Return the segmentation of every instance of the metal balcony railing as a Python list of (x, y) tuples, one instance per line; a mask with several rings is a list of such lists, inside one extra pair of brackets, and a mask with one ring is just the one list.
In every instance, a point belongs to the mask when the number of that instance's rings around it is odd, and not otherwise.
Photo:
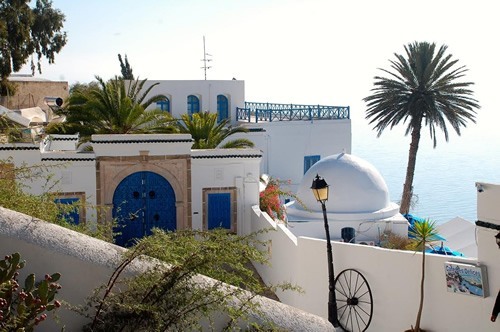
[(237, 113), (236, 115), (237, 121), (254, 122), (290, 121), (313, 120), (349, 119), (350, 115), (350, 110), (349, 106), (335, 106), (313, 105), (285, 104), (250, 102), (245, 102), (245, 108), (241, 108), (237, 107)]

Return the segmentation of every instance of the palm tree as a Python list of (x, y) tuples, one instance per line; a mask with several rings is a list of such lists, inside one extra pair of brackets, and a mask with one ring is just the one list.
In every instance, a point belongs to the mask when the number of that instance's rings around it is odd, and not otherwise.
[(406, 124), (405, 136), (411, 133), (411, 139), (406, 176), (401, 202), (400, 212), (404, 214), (409, 212), (417, 154), (422, 126), (428, 126), (431, 138), (436, 148), (436, 128), (442, 129), (447, 142), (448, 140), (447, 121), (459, 136), (461, 126), (465, 127), (468, 120), (475, 122), (475, 109), (481, 108), (473, 97), (473, 91), (468, 88), (474, 83), (468, 82), (459, 82), (467, 70), (464, 66), (456, 67), (457, 60), (452, 60), (452, 55), (444, 55), (447, 49), (446, 45), (441, 46), (437, 52), (435, 44), (426, 42), (414, 42), (405, 46), (406, 56), (395, 53), (396, 60), (390, 60), (392, 71), (381, 69), (388, 77), (376, 76), (372, 95), (363, 99), (367, 104), (366, 118), (370, 120), (370, 124), (375, 124), (374, 128), (380, 136), (387, 127), (391, 129), (401, 122)]
[(186, 114), (181, 115), (181, 119), (177, 124), (178, 131), (181, 133), (190, 133), (194, 141), (192, 149), (212, 149), (217, 147), (222, 148), (243, 148), (252, 147), (255, 145), (250, 140), (241, 138), (227, 141), (226, 143), (220, 146), (219, 145), (230, 136), (237, 133), (247, 132), (248, 129), (240, 126), (232, 127), (228, 125), (229, 120), (225, 119), (217, 123), (217, 113), (201, 112), (190, 115)]
[(415, 221), (413, 225), (409, 230), (409, 234), (416, 249), (422, 251), (421, 279), (420, 288), (420, 297), (419, 308), (417, 314), (415, 326), (409, 331), (419, 332), (421, 331), (420, 327), (420, 323), (423, 310), (424, 294), (425, 268), (426, 246), (431, 243), (439, 240), (438, 233), (435, 222), (428, 219), (421, 221)]
[(170, 133), (174, 131), (172, 125), (175, 121), (168, 113), (157, 110), (145, 110), (150, 104), (164, 99), (165, 95), (155, 95), (146, 100), (146, 97), (157, 84), (153, 84), (148, 89), (142, 90), (146, 80), (127, 81), (117, 76), (105, 83), (100, 77), (96, 77), (97, 84), (76, 87), (69, 96), (67, 108), (61, 112), (67, 117), (65, 122), (50, 125), (47, 129), (46, 133), (65, 133), (70, 134), (79, 132), (84, 140), (88, 140), (92, 134), (122, 134), (145, 133)]

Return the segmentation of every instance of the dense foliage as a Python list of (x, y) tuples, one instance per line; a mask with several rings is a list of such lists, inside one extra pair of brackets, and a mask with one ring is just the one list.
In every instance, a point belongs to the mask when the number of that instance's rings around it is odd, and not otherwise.
[[(96, 291), (84, 311), (94, 321), (87, 327), (88, 331), (172, 331), (199, 330), (203, 321), (214, 328), (212, 318), (223, 314), (227, 315), (226, 323), (216, 329), (231, 331), (237, 329), (237, 322), (246, 321), (250, 312), (258, 313), (258, 305), (252, 301), (256, 294), (263, 294), (270, 288), (262, 284), (249, 265), (251, 261), (261, 264), (267, 263), (265, 244), (257, 239), (256, 234), (245, 236), (239, 236), (220, 229), (211, 231), (179, 231), (170, 233), (159, 230), (155, 230), (153, 235), (142, 239), (126, 253), (123, 261), (116, 269), (106, 285)], [(123, 272), (133, 263), (146, 257), (153, 257), (160, 261), (149, 261), (156, 267), (135, 277), (121, 280)], [(283, 289), (295, 289), (288, 284), (278, 286)], [(201, 279), (198, 274), (210, 276), (213, 280)], [(245, 290), (230, 285), (246, 288)], [(264, 323), (270, 328), (270, 323)]]
[(55, 54), (59, 53), (66, 43), (66, 32), (62, 31), (65, 18), (64, 14), (60, 10), (53, 8), (51, 0), (37, 0), (34, 8), (30, 7), (30, 0), (8, 0), (0, 2), (0, 77), (3, 82), (13, 72), (19, 71), (32, 55), (36, 53), (36, 65), (32, 57), (31, 59), (31, 68), (34, 75), (36, 67), (41, 74), (41, 59), (46, 58), (50, 64), (55, 62)]
[(170, 125), (173, 121), (172, 117), (166, 112), (158, 110), (146, 110), (146, 108), (157, 101), (163, 100), (166, 96), (160, 95), (155, 95), (146, 99), (147, 96), (157, 84), (150, 85), (147, 89), (143, 89), (147, 80), (138, 80), (127, 82), (122, 77), (116, 77), (106, 82), (99, 77), (96, 77), (97, 83), (86, 85), (80, 85), (72, 89), (67, 105), (60, 113), (66, 116), (66, 121), (49, 125), (45, 131), (49, 134), (72, 134), (79, 133), (84, 140), (88, 140), (92, 134), (128, 134), (151, 133), (169, 133), (173, 131)]
[(458, 60), (452, 60), (452, 54), (446, 55), (447, 46), (443, 45), (436, 50), (436, 44), (425, 42), (414, 42), (405, 46), (406, 55), (395, 54), (396, 60), (390, 60), (392, 71), (381, 69), (388, 77), (376, 76), (372, 95), (363, 99), (367, 104), (366, 118), (370, 120), (370, 124), (375, 124), (374, 128), (380, 136), (385, 129), (394, 127), (402, 123), (406, 125), (406, 135), (411, 134), (411, 140), (407, 168), (400, 209), (401, 214), (405, 214), (409, 212), (417, 154), (422, 126), (428, 126), (431, 137), (436, 147), (436, 128), (441, 129), (448, 142), (448, 122), (459, 136), (461, 126), (466, 127), (467, 121), (475, 122), (475, 109), (480, 107), (477, 102), (472, 96), (474, 92), (468, 88), (474, 83), (460, 81), (467, 70), (464, 66), (456, 67)]

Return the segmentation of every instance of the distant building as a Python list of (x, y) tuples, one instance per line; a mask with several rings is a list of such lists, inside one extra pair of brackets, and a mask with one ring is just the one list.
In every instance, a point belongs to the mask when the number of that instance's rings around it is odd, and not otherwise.
[(9, 81), (15, 84), (16, 88), (16, 93), (12, 96), (3, 96), (0, 100), (0, 105), (12, 110), (17, 110), (38, 107), (46, 113), (48, 122), (52, 117), (52, 112), (47, 103), (47, 98), (51, 99), (60, 98), (64, 101), (69, 97), (69, 86), (67, 81), (52, 81), (30, 75), (14, 74), (9, 77)]

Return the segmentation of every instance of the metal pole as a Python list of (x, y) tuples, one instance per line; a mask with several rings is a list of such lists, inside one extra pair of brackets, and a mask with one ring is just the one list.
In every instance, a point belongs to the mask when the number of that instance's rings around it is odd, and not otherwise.
[(335, 279), (333, 261), (332, 248), (330, 239), (329, 228), (327, 217), (325, 202), (321, 201), (323, 213), (327, 244), (328, 265), (329, 281), (329, 289), (328, 312), (328, 320), (334, 327), (338, 327), (339, 325), (337, 313), (337, 309), (335, 289)]

